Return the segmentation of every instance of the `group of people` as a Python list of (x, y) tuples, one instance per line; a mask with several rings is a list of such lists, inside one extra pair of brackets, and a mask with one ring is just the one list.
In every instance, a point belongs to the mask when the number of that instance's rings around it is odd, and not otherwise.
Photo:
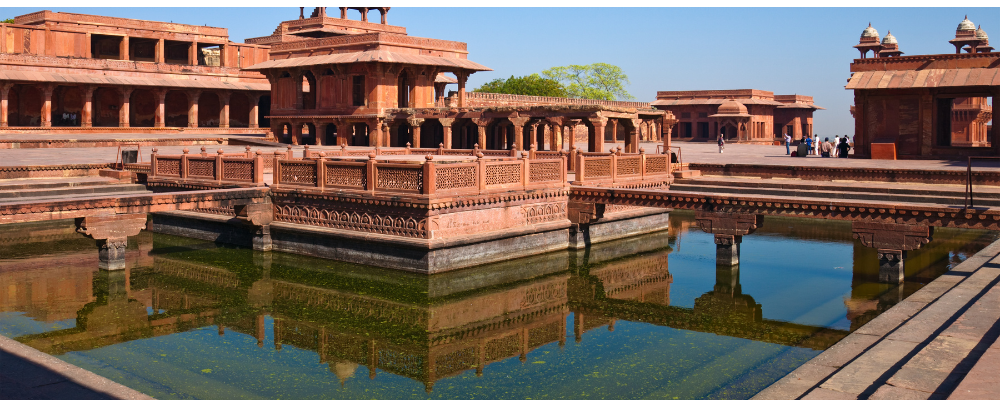
[[(846, 135), (843, 137), (836, 135), (833, 141), (828, 137), (821, 141), (818, 135), (814, 136), (804, 135), (801, 143), (805, 144), (808, 154), (817, 155), (828, 158), (830, 157), (847, 158), (850, 151), (853, 146), (853, 140)], [(787, 132), (784, 136), (786, 148), (786, 155), (793, 155), (790, 146), (793, 139)]]

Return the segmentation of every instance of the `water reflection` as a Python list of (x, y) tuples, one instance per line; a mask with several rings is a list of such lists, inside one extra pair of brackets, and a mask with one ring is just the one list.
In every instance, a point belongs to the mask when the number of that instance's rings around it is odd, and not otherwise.
[[(220, 336), (236, 334), (255, 339), (256, 347), (293, 348), (314, 353), (339, 385), (366, 375), (373, 380), (382, 372), (421, 382), (428, 393), (442, 380), (468, 371), (480, 376), (494, 364), (507, 371), (515, 358), (523, 365), (534, 350), (550, 345), (564, 346), (570, 333), (580, 346), (588, 346), (588, 332), (613, 331), (620, 321), (821, 351), (990, 242), (994, 236), (978, 231), (938, 230), (935, 240), (910, 256), (906, 265), (907, 280), (900, 285), (878, 283), (878, 260), (874, 251), (852, 240), (849, 225), (812, 220), (774, 219), (743, 240), (742, 267), (712, 263), (712, 236), (698, 230), (693, 215), (680, 213), (671, 218), (671, 231), (591, 247), (585, 251), (559, 252), (515, 262), (433, 276), (421, 276), (278, 253), (260, 253), (176, 237), (144, 233), (130, 240), (125, 271), (100, 271), (92, 240), (75, 235), (71, 228), (49, 225), (48, 246), (31, 240), (4, 239), (4, 253), (15, 255), (0, 263), (0, 332), (45, 352), (58, 355), (91, 350), (211, 327)], [(783, 316), (783, 303), (797, 299), (772, 300), (773, 290), (762, 290), (755, 273), (778, 263), (753, 264), (774, 242), (784, 246), (791, 241), (839, 244), (854, 251), (849, 290), (835, 314), (847, 323), (807, 323)], [(821, 258), (800, 258), (799, 263), (820, 263)], [(715, 279), (689, 278), (712, 273)], [(672, 301), (671, 287), (682, 288)], [(755, 383), (760, 389), (771, 381)]]

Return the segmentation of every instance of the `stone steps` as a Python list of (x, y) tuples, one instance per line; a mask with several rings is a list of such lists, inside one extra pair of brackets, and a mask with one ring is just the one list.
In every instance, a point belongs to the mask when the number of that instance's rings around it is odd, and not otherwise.
[(110, 180), (114, 183), (87, 182), (81, 185), (53, 184), (49, 187), (32, 187), (31, 189), (21, 190), (14, 189), (10, 190), (4, 187), (0, 187), (0, 203), (9, 203), (48, 200), (62, 200), (80, 198), (88, 198), (129, 194), (151, 193), (144, 185), (138, 184), (120, 183), (116, 180)]
[(32, 178), (20, 179), (0, 180), (0, 194), (11, 191), (52, 189), (118, 184), (122, 182), (114, 178), (99, 176), (84, 176), (86, 177), (64, 178)]

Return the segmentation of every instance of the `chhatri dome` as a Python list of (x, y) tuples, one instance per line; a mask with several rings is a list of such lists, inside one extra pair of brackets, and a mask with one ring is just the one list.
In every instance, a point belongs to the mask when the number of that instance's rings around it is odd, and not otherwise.
[(870, 23), (869, 23), (868, 27), (864, 29), (864, 30), (861, 36), (862, 38), (869, 37), (873, 37), (878, 38), (879, 36), (878, 32), (872, 27)]
[(881, 43), (884, 45), (889, 44), (898, 44), (898, 43), (896, 39), (891, 33), (891, 31), (890, 30), (884, 38), (883, 38)]
[(717, 114), (735, 115), (745, 115), (749, 113), (746, 106), (735, 100), (730, 98), (722, 102), (718, 109)]
[(982, 29), (980, 24), (980, 26), (976, 31), (976, 35), (977, 39), (984, 40), (988, 40), (988, 37), (984, 30)]
[(968, 21), (967, 15), (966, 15), (964, 20), (958, 25), (957, 30), (975, 30), (976, 28), (975, 24), (969, 20)]

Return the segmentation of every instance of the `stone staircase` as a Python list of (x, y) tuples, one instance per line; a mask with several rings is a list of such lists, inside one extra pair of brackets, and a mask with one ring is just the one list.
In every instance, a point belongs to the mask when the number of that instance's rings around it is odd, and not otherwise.
[[(697, 179), (677, 179), (670, 187), (670, 191), (698, 192), (720, 194), (758, 195), (849, 200), (868, 201), (884, 201), (935, 204), (957, 207), (965, 207), (965, 187), (958, 185), (946, 185), (870, 182), (840, 182), (799, 180), (702, 177)], [(1000, 187), (974, 186), (974, 206), (979, 207), (1000, 207)]]
[(134, 184), (127, 180), (121, 180), (109, 177), (86, 176), (84, 177), (60, 178), (35, 178), (0, 180), (0, 203), (14, 203), (45, 200), (56, 200), (101, 197), (107, 197), (131, 194), (151, 193), (144, 185)]

